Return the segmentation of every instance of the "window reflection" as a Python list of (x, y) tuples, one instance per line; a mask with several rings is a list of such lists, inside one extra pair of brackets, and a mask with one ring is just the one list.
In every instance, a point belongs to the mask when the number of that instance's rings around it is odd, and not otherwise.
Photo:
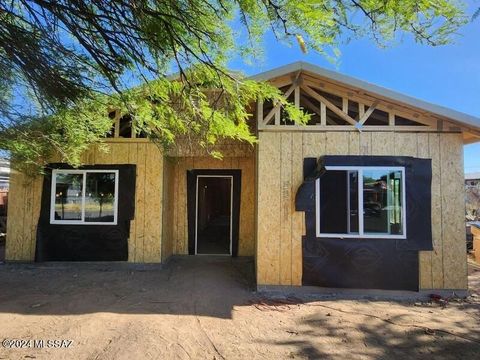
[(363, 170), (363, 197), (364, 219), (364, 233), (402, 234), (401, 217), (401, 177), (402, 175), (400, 171), (375, 170)]
[(318, 190), (317, 234), (337, 234), (352, 237), (356, 235), (361, 236), (381, 237), (391, 235), (397, 235), (404, 236), (403, 206), (404, 192), (403, 173), (402, 169), (396, 168), (366, 167), (350, 167), (346, 169), (338, 168), (331, 166), (318, 180)]
[(82, 220), (82, 201), (83, 179), (83, 174), (56, 174), (55, 199), (55, 220)]
[(87, 173), (86, 176), (85, 212), (85, 222), (114, 222), (115, 178), (115, 173)]

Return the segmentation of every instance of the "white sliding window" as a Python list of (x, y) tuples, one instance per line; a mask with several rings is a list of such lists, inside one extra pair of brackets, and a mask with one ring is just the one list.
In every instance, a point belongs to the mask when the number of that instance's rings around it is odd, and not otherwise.
[(363, 238), (387, 238), (406, 239), (406, 206), (405, 171), (404, 167), (381, 167), (367, 166), (363, 167), (349, 166), (327, 166), (325, 172), (316, 182), (316, 237)]
[(117, 225), (118, 201), (118, 170), (52, 170), (51, 201), (50, 224), (64, 224), (103, 225)]

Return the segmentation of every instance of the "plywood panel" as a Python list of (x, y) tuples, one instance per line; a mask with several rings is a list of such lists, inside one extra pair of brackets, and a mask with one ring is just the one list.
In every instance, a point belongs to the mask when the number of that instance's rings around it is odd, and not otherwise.
[(12, 171), (10, 179), (9, 202), (7, 224), (6, 253), (6, 259), (14, 261), (33, 261), (35, 253), (36, 227), (38, 222), (43, 176), (31, 177), (15, 171)]
[(349, 132), (349, 147), (348, 154), (351, 155), (360, 155), (360, 133), (357, 131), (353, 132)]
[(100, 144), (102, 145), (97, 145), (95, 148), (95, 158), (94, 163), (97, 164), (112, 164), (112, 156), (113, 158), (112, 148), (111, 148), (113, 144)]
[[(212, 150), (218, 151), (226, 158), (233, 158), (252, 157), (254, 154), (254, 146), (250, 144), (231, 139), (220, 139)], [(182, 139), (180, 136), (176, 138), (177, 145), (169, 150), (166, 155), (172, 157), (179, 157), (184, 158), (188, 157), (205, 158), (211, 158), (211, 155), (203, 148), (199, 146), (196, 142), (189, 138)]]
[(85, 151), (82, 155), (80, 159), (82, 164), (91, 164), (94, 162), (95, 154), (95, 147), (92, 146), (92, 147)]
[(180, 210), (180, 198), (179, 193), (180, 181), (180, 167), (178, 158), (174, 158), (173, 163), (174, 182), (173, 186), (174, 196), (174, 203), (173, 216), (174, 220), (173, 225), (173, 254), (181, 254), (178, 245), (179, 241), (178, 236), (180, 224), (179, 214)]
[(38, 176), (32, 179), (31, 188), (32, 186), (31, 195), (31, 213), (26, 215), (30, 217), (29, 227), (24, 230), (28, 232), (29, 244), (29, 248), (28, 259), (35, 259), (36, 238), (36, 234), (37, 226), (40, 214), (41, 202), (42, 191), (43, 183), (43, 176)]
[(392, 151), (393, 151), (395, 142), (394, 133), (390, 132), (380, 133), (376, 132), (371, 134), (371, 155), (392, 155)]
[(23, 234), (23, 240), (20, 249), (23, 258), (30, 258), (30, 251), (32, 239), (31, 238), (32, 215), (33, 205), (33, 196), (34, 196), (32, 187), (33, 183), (33, 179), (24, 176), (24, 182), (22, 185), (24, 189), (23, 227), (22, 226)]
[(136, 233), (135, 244), (135, 262), (144, 262), (145, 222), (145, 184), (146, 162), (146, 144), (139, 143), (137, 146), (137, 167), (136, 190), (135, 222)]
[(177, 235), (176, 239), (177, 243), (177, 254), (188, 254), (188, 234), (187, 201), (187, 185), (186, 174), (186, 170), (193, 167), (193, 160), (187, 157), (185, 161), (179, 161), (177, 179), (178, 183), (178, 198), (176, 201), (176, 205), (178, 206), (177, 219), (178, 222), (177, 227)]
[(301, 285), (302, 277), (302, 237), (304, 234), (304, 212), (295, 212), (295, 196), (296, 192), (302, 183), (303, 181), (303, 153), (302, 134), (294, 133), (296, 134), (292, 134), (292, 183), (293, 195), (291, 199), (290, 205), (292, 217), (292, 243), (291, 254), (292, 262), (291, 266), (292, 280), (292, 285)]
[(280, 182), (280, 134), (276, 133), (259, 133), (258, 160), (258, 176), (257, 180), (258, 194), (257, 254), (257, 284), (261, 285), (276, 284), (280, 284), (280, 268), (279, 259), (280, 253), (279, 249), (280, 231), (279, 222), (281, 217), (280, 210), (281, 205)]
[(165, 158), (163, 162), (163, 206), (162, 211), (163, 215), (162, 220), (162, 260), (166, 259), (173, 254), (174, 242), (173, 234), (174, 220), (174, 166), (172, 162), (169, 158)]
[(110, 145), (111, 151), (111, 158), (112, 164), (126, 164), (130, 163), (129, 154), (129, 149), (131, 145), (132, 144), (126, 143), (115, 143)]
[(280, 202), (280, 231), (281, 229), (279, 247), (280, 257), (279, 261), (280, 273), (280, 285), (291, 285), (292, 277), (292, 214), (291, 207), (292, 197), (294, 197), (292, 186), (292, 133), (281, 133), (280, 156), (280, 176), (281, 186), (280, 193), (281, 197)]
[(370, 155), (371, 153), (372, 137), (372, 133), (368, 132), (361, 132), (359, 135), (359, 141), (360, 155)]
[(400, 156), (417, 156), (417, 139), (415, 134), (403, 133), (395, 133), (395, 155)]
[(304, 157), (318, 157), (318, 154), (324, 154), (326, 145), (326, 133), (309, 133), (305, 132), (303, 135), (303, 151)]
[(161, 262), (161, 241), (162, 215), (163, 173), (163, 157), (157, 146), (147, 145), (148, 149), (146, 156), (145, 181), (145, 204), (144, 237), (144, 262)]
[(349, 132), (330, 132), (326, 134), (326, 154), (331, 155), (347, 155), (349, 152)]
[(432, 235), (433, 251), (431, 255), (432, 257), (432, 287), (440, 289), (444, 287), (443, 253), (442, 219), (442, 194), (441, 177), (442, 167), (440, 149), (440, 134), (429, 134), (429, 154), (432, 161), (432, 186), (431, 190), (432, 196)]
[(7, 224), (6, 251), (6, 260), (24, 260), (21, 251), (23, 239), (23, 220), (25, 215), (24, 212), (24, 200), (25, 190), (23, 186), (24, 175), (16, 171), (12, 171), (10, 177), (9, 198)]
[[(134, 218), (130, 223), (130, 233), (128, 247), (128, 262), (135, 262), (136, 254), (136, 223)], [(137, 164), (138, 159), (137, 152), (137, 143), (132, 143), (134, 144), (129, 144), (128, 149), (128, 162), (131, 164)], [(135, 203), (137, 203), (138, 195), (135, 191)], [(135, 181), (138, 182), (138, 174)], [(138, 168), (136, 171), (138, 172)], [(136, 208), (135, 213), (136, 215)]]
[(440, 150), (442, 162), (441, 180), (442, 192), (442, 226), (443, 248), (444, 280), (444, 287), (447, 289), (466, 289), (467, 285), (467, 276), (465, 242), (465, 233), (464, 216), (465, 212), (464, 193), (463, 154), (463, 142), (460, 134), (443, 134), (441, 137)]
[(253, 256), (255, 251), (255, 213), (254, 209), (255, 203), (255, 177), (254, 158), (237, 158), (238, 163), (237, 168), (242, 170), (241, 206), (240, 213), (240, 219), (239, 250), (238, 254), (241, 256)]

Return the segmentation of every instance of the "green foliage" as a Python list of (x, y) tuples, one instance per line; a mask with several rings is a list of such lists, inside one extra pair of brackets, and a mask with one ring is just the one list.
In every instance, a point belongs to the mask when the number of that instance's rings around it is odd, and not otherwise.
[[(467, 21), (462, 4), (452, 0), (311, 0), (298, 1), (278, 0), (83, 0), (19, 0), (14, 2), (0, 2), (0, 149), (7, 150), (19, 165), (42, 168), (52, 154), (60, 154), (62, 161), (79, 166), (81, 153), (91, 144), (99, 143), (112, 126), (107, 114), (112, 106), (132, 115), (136, 129), (166, 148), (174, 145), (180, 135), (218, 155), (213, 148), (218, 139), (228, 138), (254, 143), (255, 139), (248, 126), (249, 110), (258, 97), (283, 103), (290, 119), (300, 123), (308, 122), (308, 116), (287, 103), (275, 88), (228, 72), (227, 63), (232, 58), (241, 57), (248, 63), (261, 57), (265, 32), (272, 31), (280, 41), (299, 44), (303, 51), (311, 49), (331, 59), (338, 57), (339, 43), (358, 37), (370, 37), (382, 47), (398, 40), (398, 35), (409, 32), (417, 42), (433, 45), (445, 45), (458, 28)], [(172, 79), (166, 75), (178, 70), (178, 78)]]

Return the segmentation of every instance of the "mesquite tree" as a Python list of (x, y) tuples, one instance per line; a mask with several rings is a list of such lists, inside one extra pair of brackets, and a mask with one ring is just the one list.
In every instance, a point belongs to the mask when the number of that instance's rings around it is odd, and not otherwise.
[[(229, 59), (241, 57), (247, 62), (261, 57), (263, 36), (270, 31), (280, 40), (299, 44), (303, 50), (310, 49), (329, 57), (337, 57), (337, 45), (356, 37), (369, 37), (382, 46), (397, 40), (401, 34), (408, 33), (418, 42), (430, 45), (442, 45), (448, 43), (455, 32), (467, 19), (463, 7), (455, 0), (310, 0), (298, 1), (276, 0), (6, 0), (0, 2), (0, 148), (17, 160), (17, 164), (43, 166), (54, 150), (64, 161), (78, 166), (81, 153), (91, 144), (98, 142), (111, 129), (110, 109), (117, 108), (133, 117), (134, 127), (165, 147), (172, 146), (179, 135), (189, 135), (208, 150), (220, 138), (231, 138), (249, 142), (255, 142), (247, 123), (249, 105), (258, 98), (284, 101), (277, 89), (262, 83), (250, 81), (227, 70)], [(300, 123), (306, 120), (304, 113), (286, 105), (290, 117)], [(178, 72), (175, 82), (168, 75)]]

